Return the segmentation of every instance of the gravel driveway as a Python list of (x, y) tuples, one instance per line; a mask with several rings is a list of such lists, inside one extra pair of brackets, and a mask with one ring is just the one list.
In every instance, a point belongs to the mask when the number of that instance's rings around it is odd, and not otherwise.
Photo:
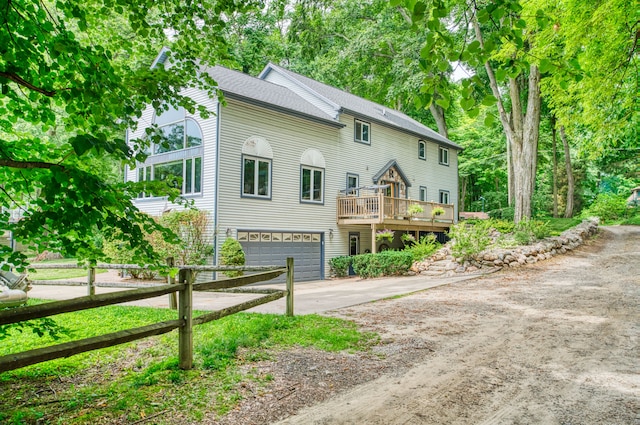
[(640, 226), (604, 227), (596, 239), (572, 253), (519, 269), (504, 270), (498, 273), (432, 289), (408, 296), (338, 310), (331, 314), (355, 321), (364, 329), (381, 334), (381, 341), (367, 353), (328, 354), (302, 349), (279, 353), (277, 360), (253, 364), (252, 368), (275, 378), (268, 388), (246, 388), (244, 400), (235, 411), (222, 418), (208, 417), (205, 423), (221, 424), (298, 424), (640, 424)]

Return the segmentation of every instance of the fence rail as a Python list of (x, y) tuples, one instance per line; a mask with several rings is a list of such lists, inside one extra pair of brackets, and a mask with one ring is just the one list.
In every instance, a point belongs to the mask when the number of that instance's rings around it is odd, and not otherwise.
[[(293, 258), (287, 258), (286, 265), (265, 271), (265, 267), (260, 267), (261, 273), (221, 280), (197, 283), (193, 283), (193, 270), (203, 270), (197, 266), (180, 267), (180, 283), (149, 287), (97, 295), (93, 294), (72, 299), (10, 309), (0, 311), (0, 326), (70, 312), (79, 311), (170, 294), (178, 293), (178, 320), (166, 321), (103, 335), (8, 355), (0, 356), (0, 373), (38, 363), (97, 349), (104, 348), (169, 332), (177, 328), (179, 332), (179, 366), (183, 369), (191, 369), (193, 361), (193, 327), (273, 301), (286, 296), (286, 315), (293, 316), (294, 269)], [(263, 296), (230, 307), (201, 315), (195, 318), (192, 317), (192, 291), (212, 291), (210, 290), (251, 294), (258, 294)], [(244, 286), (272, 279), (284, 273), (287, 275), (286, 290), (257, 288), (239, 288)], [(99, 265), (100, 268), (114, 268), (127, 265)], [(250, 269), (237, 267), (224, 270)], [(210, 270), (219, 268), (206, 266)], [(46, 268), (55, 268), (48, 264)]]

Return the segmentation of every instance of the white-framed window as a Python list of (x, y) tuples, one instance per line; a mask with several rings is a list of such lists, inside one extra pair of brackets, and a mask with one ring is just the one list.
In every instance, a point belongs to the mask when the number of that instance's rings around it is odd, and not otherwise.
[(418, 143), (418, 158), (424, 160), (426, 160), (426, 142), (422, 140), (419, 140)]
[(254, 197), (270, 199), (271, 197), (271, 159), (262, 158), (243, 155), (242, 168), (242, 197)]
[[(169, 106), (168, 110), (162, 112), (154, 116), (154, 124), (158, 126), (158, 132), (152, 136), (150, 150), (146, 153), (150, 154), (145, 162), (138, 166), (138, 182), (149, 181), (163, 181), (168, 183), (171, 187), (178, 188), (182, 194), (198, 194), (202, 192), (203, 142), (202, 131), (195, 120), (187, 117), (184, 109)], [(150, 193), (139, 193), (139, 198), (151, 197)]]
[(427, 201), (427, 187), (423, 186), (420, 186), (419, 189), (419, 200), (422, 201)]
[(349, 195), (358, 195), (359, 190), (358, 192), (357, 188), (359, 187), (359, 175), (352, 173), (347, 173), (346, 184), (346, 194)]
[[(155, 163), (150, 165), (142, 166), (138, 168), (138, 182), (149, 181), (163, 181), (173, 188), (178, 188), (182, 194), (194, 194), (202, 192), (202, 157), (193, 157), (191, 158), (185, 158), (172, 161)], [(152, 194), (144, 193), (140, 193), (137, 197), (142, 198), (150, 197)]]
[(323, 203), (324, 185), (324, 169), (311, 167), (302, 164), (301, 169), (301, 192), (300, 196), (301, 202), (319, 203)]
[(445, 148), (441, 146), (439, 146), (439, 157), (438, 155), (439, 160), (439, 164), (445, 165), (449, 165), (449, 152), (448, 148)]
[(371, 142), (370, 135), (371, 137), (370, 130), (370, 124), (361, 120), (355, 119), (354, 126), (355, 130), (354, 131), (354, 140), (359, 143), (370, 144)]
[(440, 190), (439, 193), (439, 203), (444, 204), (449, 204), (449, 191)]

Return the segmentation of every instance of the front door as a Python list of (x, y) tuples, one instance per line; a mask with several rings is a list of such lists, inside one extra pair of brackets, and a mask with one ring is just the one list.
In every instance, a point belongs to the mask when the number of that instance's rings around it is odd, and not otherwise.
[[(360, 251), (360, 233), (349, 233), (349, 255), (352, 256), (359, 255)], [(356, 275), (351, 264), (350, 263), (349, 270), (349, 275), (351, 276)]]

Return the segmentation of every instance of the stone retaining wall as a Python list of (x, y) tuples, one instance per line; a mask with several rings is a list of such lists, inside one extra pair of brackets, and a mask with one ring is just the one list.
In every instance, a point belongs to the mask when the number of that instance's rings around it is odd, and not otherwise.
[(553, 257), (554, 255), (563, 254), (578, 247), (588, 238), (595, 234), (598, 229), (598, 221), (591, 219), (565, 231), (560, 236), (547, 238), (530, 245), (525, 245), (512, 248), (494, 248), (480, 252), (471, 260), (460, 263), (451, 255), (450, 247), (446, 246), (424, 261), (414, 263), (409, 274), (434, 275), (477, 272), (481, 269), (512, 267), (518, 267), (526, 264), (530, 264)]

